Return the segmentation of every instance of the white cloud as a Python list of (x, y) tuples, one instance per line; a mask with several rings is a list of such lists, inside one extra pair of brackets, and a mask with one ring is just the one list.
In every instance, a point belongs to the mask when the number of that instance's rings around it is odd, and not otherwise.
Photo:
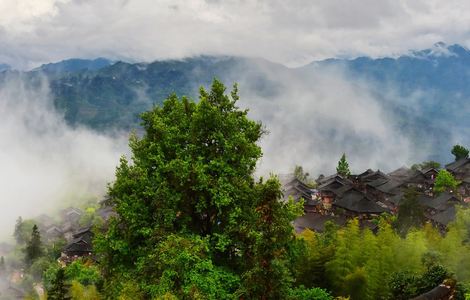
[(429, 154), (426, 145), (420, 145), (419, 149), (414, 145), (412, 139), (399, 130), (392, 114), (384, 108), (374, 91), (375, 87), (368, 83), (349, 79), (341, 69), (316, 67), (314, 71), (302, 74), (286, 71), (276, 71), (267, 68), (261, 73), (276, 90), (268, 95), (261, 94), (254, 78), (249, 75), (244, 76), (239, 80), (241, 95), (240, 105), (250, 108), (250, 117), (263, 122), (269, 132), (261, 142), (264, 154), (258, 169), (259, 174), (291, 172), (295, 165), (301, 165), (313, 175), (334, 173), (336, 165), (343, 152), (347, 155), (352, 171), (358, 173), (370, 168), (380, 169), (384, 171), (390, 171), (404, 165), (421, 161)]
[(347, 0), (299, 0), (291, 1), (269, 0), (184, 0), (2, 0), (0, 6), (0, 60), (21, 67), (29, 67), (41, 63), (72, 57), (89, 57), (104, 56), (117, 58), (122, 57), (138, 60), (150, 60), (166, 58), (176, 58), (201, 54), (221, 54), (263, 57), (278, 62), (289, 64), (301, 64), (314, 59), (336, 56), (351, 56), (365, 54), (376, 56), (399, 54), (408, 50), (428, 47), (438, 41), (470, 45), (469, 33), (470, 23), (470, 2), (461, 0), (440, 1), (436, 0), (367, 0), (358, 2)]
[(46, 212), (53, 212), (67, 205), (75, 204), (87, 199), (98, 197), (105, 192), (107, 183), (113, 180), (114, 171), (120, 155), (125, 152), (126, 138), (114, 138), (81, 128), (73, 129), (67, 126), (60, 115), (55, 112), (49, 99), (47, 83), (43, 82), (35, 86), (26, 83), (22, 80), (15, 78), (2, 83), (0, 87), (0, 163), (0, 180), (3, 184), (0, 190), (0, 201), (2, 205), (0, 212), (0, 239), (11, 235), (15, 219), (19, 216), (33, 217)]

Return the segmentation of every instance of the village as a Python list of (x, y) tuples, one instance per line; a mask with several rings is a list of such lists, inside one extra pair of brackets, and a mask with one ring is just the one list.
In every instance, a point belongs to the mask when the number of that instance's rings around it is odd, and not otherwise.
[[(425, 219), (444, 232), (448, 224), (454, 220), (457, 206), (467, 206), (470, 202), (470, 158), (463, 158), (445, 166), (445, 170), (451, 173), (460, 183), (456, 191), (433, 192), (434, 182), (439, 172), (439, 168), (414, 169), (403, 167), (386, 174), (379, 170), (374, 171), (369, 169), (360, 174), (344, 176), (337, 173), (329, 176), (320, 175), (315, 181), (317, 186), (313, 188), (292, 174), (279, 176), (282, 187), (284, 200), (291, 198), (295, 201), (304, 200), (304, 215), (295, 220), (294, 225), (296, 232), (302, 232), (305, 228), (322, 233), (326, 222), (330, 221), (340, 226), (345, 225), (349, 219), (357, 218), (363, 227), (367, 227), (374, 232), (377, 227), (377, 223), (372, 221), (383, 213), (396, 215), (398, 211), (405, 192), (408, 188), (413, 188), (419, 193), (418, 200), (424, 209)], [(61, 211), (60, 216), (60, 222), (54, 222), (54, 219), (44, 214), (35, 219), (44, 240), (49, 242), (62, 238), (67, 242), (58, 261), (64, 265), (80, 257), (88, 256), (93, 258), (93, 250), (92, 241), (93, 237), (92, 224), (80, 222), (85, 213), (81, 208), (70, 207)], [(108, 201), (104, 200), (99, 202), (99, 207), (94, 214), (106, 223), (116, 214)]]
[(329, 176), (320, 175), (315, 181), (317, 186), (313, 188), (293, 175), (281, 176), (281, 180), (285, 199), (292, 197), (295, 201), (304, 200), (304, 215), (298, 218), (294, 223), (296, 232), (302, 232), (305, 228), (322, 233), (326, 222), (330, 221), (340, 226), (344, 225), (349, 219), (357, 218), (363, 227), (367, 227), (374, 232), (378, 224), (372, 220), (385, 213), (393, 215), (397, 214), (405, 194), (407, 190), (412, 189), (418, 193), (417, 199), (424, 211), (424, 219), (444, 232), (451, 221), (455, 220), (457, 206), (467, 206), (470, 202), (470, 158), (462, 158), (445, 166), (444, 170), (450, 173), (456, 179), (459, 184), (455, 190), (448, 190), (438, 193), (434, 189), (434, 183), (440, 171), (437, 167), (429, 167), (422, 169), (402, 167), (386, 174), (379, 170), (375, 171), (369, 169), (360, 174), (354, 175), (342, 175), (337, 173)]
[[(319, 233), (323, 232), (328, 222), (344, 227), (350, 219), (357, 219), (361, 227), (377, 233), (378, 227), (377, 219), (383, 216), (397, 216), (406, 193), (411, 189), (416, 192), (417, 201), (422, 208), (425, 220), (444, 233), (451, 222), (455, 219), (458, 207), (468, 206), (470, 202), (470, 158), (464, 157), (442, 167), (428, 166), (417, 168), (402, 167), (388, 173), (369, 169), (359, 174), (346, 174), (339, 172), (328, 176), (320, 175), (313, 183), (295, 174), (278, 175), (282, 187), (283, 197), (281, 201), (293, 200), (295, 202), (303, 201), (304, 213), (293, 222), (295, 232), (300, 233), (307, 229)], [(65, 267), (76, 261), (88, 260), (94, 262), (96, 258), (93, 247), (94, 226), (98, 224), (105, 227), (111, 218), (118, 215), (107, 197), (92, 208), (69, 207), (60, 211), (59, 215), (54, 217), (44, 214), (26, 222), (37, 225), (42, 243), (46, 245), (60, 245), (60, 256), (57, 260), (57, 265)], [(13, 268), (8, 278), (9, 293), (20, 299), (25, 295), (19, 285), (24, 279), (24, 270)], [(458, 184), (455, 189), (450, 189), (440, 192), (435, 192), (435, 182), (441, 172), (447, 172), (453, 176)], [(0, 247), (0, 255), (8, 258), (15, 250), (14, 246), (4, 243)], [(39, 296), (44, 293), (44, 287), (38, 283), (34, 288)]]

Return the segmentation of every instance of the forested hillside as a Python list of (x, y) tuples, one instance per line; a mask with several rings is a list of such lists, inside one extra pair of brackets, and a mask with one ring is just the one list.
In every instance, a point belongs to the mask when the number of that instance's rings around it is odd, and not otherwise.
[[(338, 70), (346, 80), (367, 86), (375, 100), (388, 117), (386, 121), (402, 135), (414, 141), (417, 150), (426, 148), (430, 152), (428, 158), (443, 161), (449, 158), (444, 155), (453, 142), (467, 143), (469, 139), (464, 130), (470, 125), (468, 115), (470, 108), (467, 100), (470, 95), (470, 51), (457, 45), (449, 46), (437, 44), (434, 48), (415, 52), (396, 58), (382, 58), (376, 59), (365, 57), (350, 60), (342, 59), (332, 59), (313, 63), (304, 67), (290, 68), (261, 59), (229, 57), (199, 57), (182, 60), (157, 61), (152, 63), (140, 63), (112, 62), (105, 59), (89, 60), (71, 60), (46, 65), (24, 74), (13, 71), (2, 72), (0, 77), (4, 82), (7, 77), (21, 76), (32, 79), (45, 75), (49, 80), (54, 103), (57, 109), (63, 112), (68, 123), (74, 125), (83, 124), (97, 130), (121, 129), (128, 130), (139, 126), (138, 115), (171, 94), (196, 96), (200, 86), (207, 86), (215, 76), (226, 83), (243, 82), (243, 90), (253, 93), (264, 102), (279, 97), (289, 88), (289, 78), (303, 79), (306, 84), (312, 80), (331, 69)], [(311, 97), (309, 105), (315, 107), (320, 99)]]

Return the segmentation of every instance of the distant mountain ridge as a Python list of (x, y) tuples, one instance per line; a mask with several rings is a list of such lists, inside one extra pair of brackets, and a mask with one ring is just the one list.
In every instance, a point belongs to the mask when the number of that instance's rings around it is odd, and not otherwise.
[[(93, 60), (75, 59), (44, 65), (22, 75), (31, 79), (45, 75), (49, 78), (51, 90), (56, 108), (63, 113), (67, 122), (72, 126), (82, 124), (101, 131), (114, 128), (127, 130), (138, 127), (139, 121), (138, 115), (153, 105), (158, 104), (170, 94), (196, 96), (199, 86), (208, 86), (214, 77), (220, 78), (228, 84), (239, 81), (241, 77), (245, 78), (244, 84), (267, 99), (279, 92), (279, 85), (271, 80), (266, 74), (286, 74), (286, 78), (294, 74), (299, 75), (312, 72), (320, 72), (320, 68), (329, 67), (341, 68), (350, 80), (361, 80), (377, 87), (374, 91), (384, 108), (397, 116), (398, 127), (412, 137), (418, 143), (431, 143), (434, 152), (430, 158), (439, 159), (448, 154), (448, 141), (453, 131), (458, 132), (469, 138), (465, 141), (470, 142), (468, 131), (470, 122), (470, 51), (463, 46), (438, 43), (433, 48), (419, 51), (414, 51), (396, 58), (378, 58), (360, 57), (353, 59), (332, 59), (317, 61), (299, 68), (290, 68), (261, 59), (224, 56), (220, 57), (201, 56), (179, 60), (156, 61), (151, 63), (137, 63), (115, 62), (102, 58)], [(4, 77), (13, 76), (17, 73), (8, 71), (0, 74), (0, 82)]]
[(111, 65), (114, 63), (113, 61), (105, 58), (97, 58), (92, 60), (84, 59), (73, 58), (54, 63), (43, 64), (43, 65), (31, 71), (38, 71), (46, 73), (49, 75), (54, 75), (64, 73), (73, 73), (85, 71), (95, 71)]

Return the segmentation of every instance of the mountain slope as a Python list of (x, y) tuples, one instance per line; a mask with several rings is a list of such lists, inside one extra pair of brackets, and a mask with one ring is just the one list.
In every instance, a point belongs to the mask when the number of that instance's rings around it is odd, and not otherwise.
[[(233, 82), (242, 82), (241, 92), (249, 91), (249, 96), (261, 101), (276, 113), (277, 101), (291, 101), (284, 91), (291, 88), (300, 95), (304, 90), (295, 91), (295, 81), (303, 80), (307, 86), (316, 82), (327, 69), (341, 70), (337, 74), (347, 80), (350, 85), (366, 86), (367, 90), (385, 112), (390, 126), (415, 143), (415, 151), (429, 151), (428, 158), (444, 161), (448, 160), (450, 144), (457, 142), (470, 145), (469, 131), (470, 119), (470, 50), (457, 45), (449, 46), (439, 43), (434, 48), (415, 52), (395, 58), (380, 58), (332, 59), (315, 62), (303, 67), (293, 69), (261, 59), (233, 57), (198, 57), (181, 60), (172, 60), (141, 63), (112, 62), (106, 59), (86, 60), (73, 59), (58, 63), (45, 65), (35, 70), (21, 74), (11, 71), (0, 73), (0, 81), (8, 77), (20, 76), (34, 82), (45, 76), (48, 78), (55, 107), (64, 114), (66, 121), (72, 126), (83, 125), (99, 130), (138, 128), (140, 113), (159, 103), (171, 93), (194, 96), (200, 86), (208, 86), (216, 76), (230, 86)], [(322, 94), (313, 93), (305, 95), (309, 102), (303, 104), (315, 108)], [(335, 128), (320, 128), (329, 135), (341, 129)], [(326, 93), (338, 93), (333, 85)], [(315, 120), (300, 119), (295, 122), (315, 122)], [(346, 140), (349, 144), (354, 142), (354, 138)], [(306, 125), (305, 130), (312, 130)]]

